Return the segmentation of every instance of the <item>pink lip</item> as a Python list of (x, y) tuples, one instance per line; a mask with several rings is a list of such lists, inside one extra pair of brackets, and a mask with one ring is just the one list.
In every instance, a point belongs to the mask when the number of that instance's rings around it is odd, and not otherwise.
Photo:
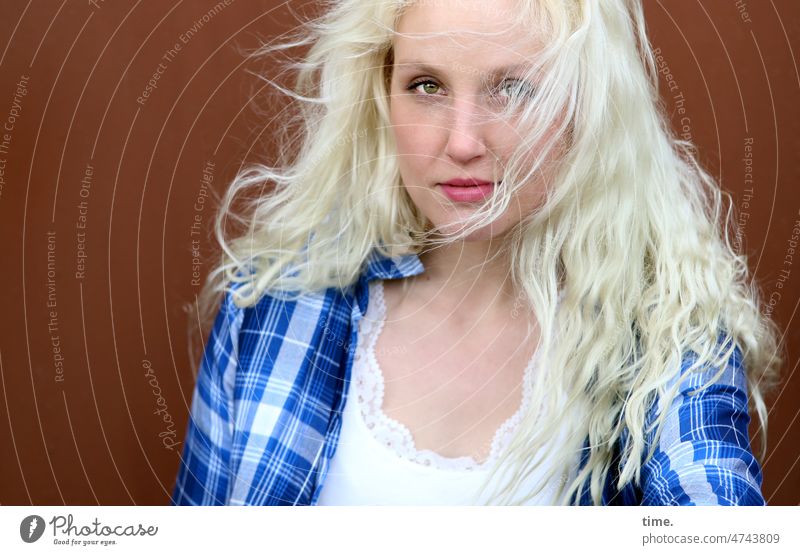
[(444, 194), (451, 200), (455, 202), (480, 202), (491, 195), (495, 184), (491, 182), (473, 179), (454, 179), (439, 184)]
[(443, 185), (459, 186), (463, 187), (472, 186), (485, 185), (492, 184), (492, 182), (470, 178), (457, 178), (444, 182), (440, 183)]

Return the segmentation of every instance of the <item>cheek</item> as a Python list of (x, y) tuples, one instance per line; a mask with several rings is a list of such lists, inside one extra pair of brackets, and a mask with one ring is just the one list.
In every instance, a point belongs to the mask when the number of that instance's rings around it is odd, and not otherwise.
[(406, 98), (391, 102), (391, 120), (392, 130), (400, 158), (399, 163), (403, 166), (428, 164), (436, 155), (437, 142), (436, 129), (432, 122), (430, 117), (425, 117), (424, 111), (419, 107), (411, 105)]

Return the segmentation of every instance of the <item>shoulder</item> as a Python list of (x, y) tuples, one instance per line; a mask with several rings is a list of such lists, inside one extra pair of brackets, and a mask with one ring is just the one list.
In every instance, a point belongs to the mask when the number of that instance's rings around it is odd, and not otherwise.
[(243, 285), (235, 284), (226, 291), (220, 313), (229, 324), (229, 331), (237, 352), (240, 370), (245, 370), (254, 367), (262, 372), (277, 361), (287, 364), (299, 364), (304, 356), (308, 356), (311, 350), (318, 348), (325, 339), (344, 337), (347, 333), (353, 299), (351, 293), (333, 287), (322, 290), (302, 293), (266, 292), (260, 294), (256, 302), (247, 306), (240, 306), (241, 301), (236, 298)]
[(306, 323), (317, 320), (333, 311), (341, 311), (341, 305), (347, 302), (350, 295), (345, 291), (332, 287), (316, 291), (293, 292), (268, 290), (259, 293), (254, 301), (247, 298), (245, 291), (247, 287), (246, 283), (232, 282), (227, 285), (219, 312), (231, 319), (241, 319), (241, 329), (251, 329), (255, 326), (267, 328), (295, 323)]

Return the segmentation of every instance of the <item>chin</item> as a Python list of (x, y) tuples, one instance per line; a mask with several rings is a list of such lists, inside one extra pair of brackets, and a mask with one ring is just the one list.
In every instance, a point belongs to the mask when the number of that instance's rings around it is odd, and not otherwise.
[[(494, 223), (475, 230), (467, 236), (463, 238), (463, 241), (468, 242), (488, 241), (493, 239), (497, 239), (505, 235), (508, 231), (507, 226)], [(435, 222), (441, 226), (442, 234), (446, 236), (452, 236), (456, 235), (464, 229), (464, 223), (461, 221), (449, 221), (445, 222)]]

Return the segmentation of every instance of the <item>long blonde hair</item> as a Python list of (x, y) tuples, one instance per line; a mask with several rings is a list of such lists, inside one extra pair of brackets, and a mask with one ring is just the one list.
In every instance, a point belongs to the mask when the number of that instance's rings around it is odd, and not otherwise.
[[(761, 461), (766, 455), (767, 415), (765, 396), (776, 386), (781, 362), (776, 324), (760, 312), (760, 292), (748, 276), (746, 258), (731, 247), (733, 201), (697, 163), (693, 145), (674, 136), (658, 96), (658, 77), (639, 0), (519, 0), (518, 18), (543, 37), (543, 53), (530, 63), (529, 76), (537, 85), (528, 98), (513, 100), (502, 116), (519, 113), (520, 146), (504, 172), (503, 183), (454, 241), (506, 210), (512, 191), (546, 166), (546, 155), (557, 145), (569, 145), (548, 185), (547, 200), (509, 233), (506, 243), (514, 282), (541, 325), (541, 355), (553, 370), (536, 373), (531, 407), (543, 407), (545, 415), (567, 410), (586, 411), (554, 454), (552, 480), (570, 466), (588, 435), (591, 449), (587, 462), (573, 480), (560, 480), (559, 504), (580, 497), (588, 480), (592, 501), (599, 505), (612, 460), (614, 443), (628, 430), (617, 487), (639, 480), (643, 459), (653, 451), (646, 424), (648, 410), (656, 397), (672, 400), (677, 388), (665, 389), (689, 351), (697, 355), (691, 368), (723, 367), (738, 345), (743, 354), (750, 402), (761, 422)], [(252, 307), (265, 292), (289, 298), (330, 287), (344, 288), (355, 282), (370, 251), (376, 247), (387, 256), (418, 253), (440, 240), (403, 190), (389, 124), (388, 84), (391, 73), (392, 39), (400, 15), (415, 2), (396, 0), (339, 0), (327, 2), (322, 16), (303, 24), (289, 41), (256, 50), (254, 57), (308, 45), (304, 59), (287, 65), (297, 76), (292, 88), (277, 87), (298, 106), (285, 120), (280, 159), (275, 165), (253, 164), (241, 170), (222, 199), (214, 233), (221, 248), (221, 262), (210, 272), (199, 298), (200, 321), (209, 322), (222, 294), (237, 282), (236, 305)], [(493, 477), (501, 466), (513, 470), (492, 501), (520, 504), (539, 492), (518, 487), (538, 463), (533, 455), (554, 438), (563, 422), (528, 412), (493, 469)], [(246, 230), (234, 239), (226, 237), (225, 227), (232, 219)], [(250, 199), (240, 214), (232, 206), (242, 195)], [(541, 149), (532, 162), (528, 154), (534, 143)], [(551, 139), (543, 140), (546, 129), (557, 129)], [(652, 424), (660, 432), (661, 418)]]

